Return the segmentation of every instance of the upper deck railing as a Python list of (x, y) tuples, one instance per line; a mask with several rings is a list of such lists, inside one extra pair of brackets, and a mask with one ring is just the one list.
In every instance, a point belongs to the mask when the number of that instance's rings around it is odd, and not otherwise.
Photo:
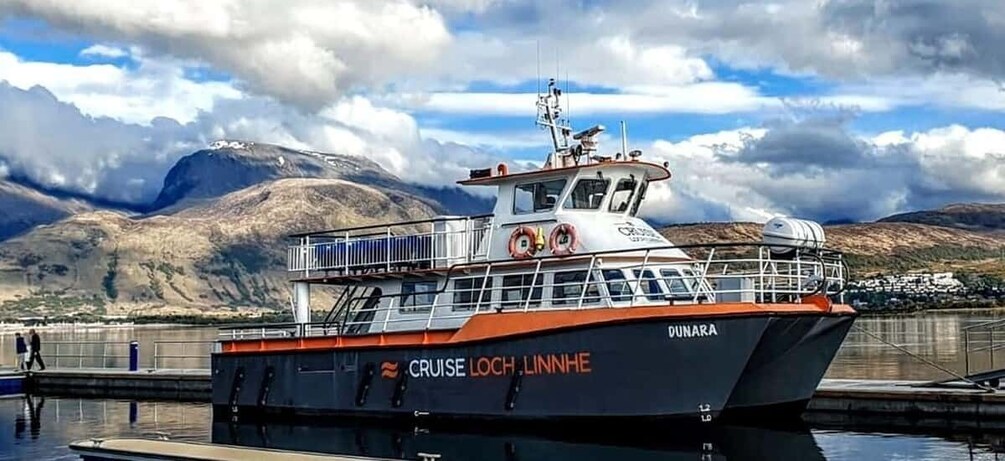
[(455, 265), (485, 260), (488, 256), (488, 243), (491, 239), (492, 215), (470, 217), (440, 218), (383, 225), (367, 226), (294, 235), (298, 243), (288, 247), (288, 271), (307, 278), (318, 273), (344, 275), (352, 273), (441, 268), (445, 269)]
[[(383, 332), (456, 328), (473, 315), (492, 312), (587, 309), (713, 303), (804, 303), (808, 297), (821, 294), (841, 303), (848, 271), (840, 253), (828, 251), (795, 249), (784, 257), (772, 252), (770, 247), (757, 243), (730, 243), (657, 247), (638, 251), (630, 261), (620, 258), (605, 262), (605, 257), (623, 255), (625, 251), (607, 251), (577, 255), (575, 260), (553, 256), (535, 258), (531, 264), (515, 267), (510, 259), (453, 265), (431, 290), (392, 293), (358, 292), (336, 306), (324, 322), (309, 324), (257, 325), (253, 327), (229, 327), (221, 330), (221, 338), (243, 339), (327, 335), (351, 335)], [(672, 262), (650, 257), (653, 253), (672, 248), (687, 251), (693, 260)]]

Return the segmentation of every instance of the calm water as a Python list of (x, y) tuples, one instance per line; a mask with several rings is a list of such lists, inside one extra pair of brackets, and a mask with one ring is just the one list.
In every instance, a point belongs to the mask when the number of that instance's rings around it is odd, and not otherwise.
[[(508, 433), (463, 433), (405, 428), (346, 426), (213, 424), (209, 405), (168, 402), (132, 402), (115, 400), (40, 398), (0, 399), (0, 459), (75, 459), (65, 447), (71, 441), (94, 437), (143, 436), (164, 432), (177, 439), (414, 459), (418, 452), (443, 453), (443, 460), (520, 459), (576, 460), (581, 459), (733, 459), (880, 460), (1005, 459), (1005, 428), (968, 428), (943, 421), (922, 427), (917, 424), (890, 426), (874, 419), (853, 421), (811, 419), (807, 427), (787, 428), (716, 427), (699, 429), (669, 428), (653, 431), (657, 436), (610, 434), (608, 427), (595, 434)], [(895, 343), (920, 356), (956, 371), (964, 371), (963, 326), (994, 318), (991, 314), (935, 313), (915, 316), (859, 319), (856, 325), (888, 342)], [(210, 347), (203, 343), (167, 343), (163, 341), (210, 341), (215, 339), (216, 329), (139, 328), (43, 331), (43, 352), (51, 365), (57, 342), (109, 341), (107, 356), (126, 355), (126, 342), (135, 338), (141, 345), (141, 367), (153, 366), (154, 343), (161, 355), (200, 355)], [(861, 332), (852, 331), (827, 374), (833, 378), (937, 379), (945, 376), (940, 371)], [(81, 346), (86, 354), (101, 353), (98, 345), (73, 346), (60, 344), (60, 366), (77, 366)], [(205, 359), (171, 357), (158, 359), (158, 365), (169, 367), (205, 367)], [(12, 334), (0, 336), (0, 369), (13, 365)], [(989, 356), (971, 357), (974, 369), (989, 366)], [(106, 357), (108, 366), (125, 366), (126, 358)], [(1005, 366), (1005, 355), (996, 358), (996, 365)], [(95, 366), (99, 363), (85, 361), (83, 366)], [(972, 338), (975, 344), (987, 338)], [(998, 340), (1005, 344), (1005, 332)]]
[(364, 454), (397, 459), (415, 459), (418, 452), (443, 454), (442, 460), (619, 460), (850, 460), (857, 461), (898, 459), (911, 460), (1000, 459), (991, 446), (995, 443), (993, 435), (974, 433), (942, 435), (914, 435), (846, 430), (830, 430), (808, 427), (777, 429), (741, 427), (673, 428), (650, 431), (651, 435), (611, 435), (605, 427), (595, 434), (512, 434), (504, 431), (463, 433), (407, 428), (336, 426), (246, 425), (212, 422), (208, 404), (195, 404), (35, 397), (0, 400), (0, 460), (19, 460), (76, 459), (66, 447), (71, 441), (114, 436), (152, 437), (165, 433), (176, 439), (338, 453)]

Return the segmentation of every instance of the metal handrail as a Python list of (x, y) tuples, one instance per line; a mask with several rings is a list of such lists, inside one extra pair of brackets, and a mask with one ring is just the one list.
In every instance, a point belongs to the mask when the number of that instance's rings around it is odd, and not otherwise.
[[(387, 226), (384, 233), (374, 233), (363, 236), (351, 234), (347, 231), (340, 235), (306, 236), (298, 243), (287, 247), (287, 272), (304, 272), (305, 278), (313, 271), (341, 271), (344, 275), (355, 269), (378, 269), (391, 272), (392, 267), (404, 264), (437, 266), (444, 267), (458, 260), (468, 262), (488, 259), (488, 248), (482, 248), (482, 242), (491, 235), (491, 221), (479, 221), (475, 218), (458, 218), (430, 220), (433, 224), (428, 231), (414, 232), (403, 235), (393, 235)], [(453, 229), (435, 230), (436, 222), (464, 222), (464, 229)], [(471, 223), (478, 223), (476, 228)]]
[(347, 228), (330, 229), (321, 231), (309, 232), (292, 234), (288, 235), (288, 239), (298, 239), (308, 237), (325, 236), (329, 234), (352, 232), (365, 230), (380, 229), (391, 227), (405, 227), (440, 222), (450, 220), (460, 220), (464, 219), (471, 220), (490, 218), (494, 217), (494, 214), (485, 214), (479, 215), (453, 218), (443, 217), (411, 221), (363, 226)]
[[(655, 296), (660, 300), (685, 301), (674, 297), (674, 282), (684, 283), (691, 302), (715, 301), (716, 295), (753, 293), (754, 302), (775, 302), (780, 295), (794, 302), (801, 302), (803, 298), (819, 294), (836, 295), (845, 285), (843, 261), (839, 252), (797, 250), (793, 258), (772, 258), (768, 246), (760, 242), (744, 242), (661, 246), (634, 250), (611, 250), (575, 255), (580, 258), (590, 258), (591, 264), (581, 282), (555, 283), (538, 283), (542, 262), (569, 262), (572, 258), (565, 256), (539, 257), (529, 284), (485, 286), (494, 266), (506, 269), (514, 266), (514, 260), (456, 264), (448, 269), (442, 285), (431, 291), (409, 294), (433, 298), (433, 304), (382, 307), (378, 301), (370, 309), (352, 309), (373, 297), (363, 296), (348, 299), (339, 311), (342, 315), (323, 323), (322, 333), (327, 334), (327, 327), (337, 325), (338, 334), (347, 326), (373, 323), (380, 312), (384, 312), (383, 332), (389, 323), (414, 322), (423, 317), (413, 316), (390, 319), (392, 310), (397, 310), (399, 315), (428, 313), (424, 329), (430, 329), (434, 317), (438, 320), (463, 319), (479, 313), (483, 306), (482, 300), (488, 297), (487, 304), (500, 311), (523, 304), (525, 311), (533, 300), (536, 309), (564, 309), (581, 307), (584, 301), (594, 304), (599, 302), (611, 307), (624, 300), (633, 305), (638, 298), (648, 303), (654, 295), (641, 288), (653, 281), (662, 281), (664, 294)], [(667, 249), (688, 249), (692, 248), (712, 248), (707, 261), (690, 260), (691, 270), (678, 272), (677, 276), (648, 276), (645, 269), (651, 252)], [(610, 292), (608, 285), (619, 281), (608, 280), (599, 273), (607, 268), (592, 269), (600, 255), (646, 252), (642, 266), (619, 266), (613, 269), (630, 271), (635, 267), (640, 267), (637, 276), (620, 279), (630, 287), (627, 294), (619, 290), (617, 295)], [(230, 331), (233, 339), (260, 332), (258, 337), (300, 335), (310, 334), (295, 323), (274, 325), (245, 325), (226, 327), (222, 331)], [(571, 296), (581, 298), (560, 301), (554, 295), (546, 299), (533, 299), (538, 289), (577, 286), (581, 288)], [(729, 259), (714, 259), (714, 249), (729, 248), (758, 248), (757, 258), (741, 256)], [(484, 267), (485, 275), (465, 275), (473, 279), (472, 288), (450, 289), (450, 281), (459, 277), (458, 271)], [(730, 279), (750, 279), (754, 274), (758, 282), (749, 288), (726, 289), (712, 286), (715, 282)], [(526, 299), (515, 302), (496, 300), (491, 293), (517, 289)], [(471, 293), (469, 301), (452, 301), (442, 305), (438, 302), (443, 294), (454, 294), (462, 292)], [(377, 300), (404, 299), (402, 293), (379, 294)], [(460, 314), (436, 316), (444, 307)], [(544, 272), (576, 271), (565, 266)], [(722, 274), (716, 274), (709, 269), (723, 264)], [(350, 316), (367, 315), (363, 321), (354, 321)], [(526, 276), (531, 273), (504, 273), (503, 275)], [(480, 279), (481, 290), (474, 289), (474, 281)], [(730, 265), (741, 269), (727, 274)], [(805, 282), (817, 282), (816, 286), (808, 287)], [(757, 267), (753, 271), (745, 269), (746, 265)], [(773, 247), (798, 247), (783, 245), (769, 245)]]
[[(124, 354), (108, 354), (108, 346), (128, 346), (132, 343), (128, 341), (49, 341), (42, 344), (44, 345), (55, 345), (55, 352), (51, 354), (43, 354), (43, 359), (50, 358), (52, 368), (60, 368), (60, 358), (77, 358), (77, 368), (83, 368), (85, 358), (101, 359), (101, 364), (100, 368), (107, 368), (108, 359), (127, 359), (131, 356), (128, 353)], [(97, 345), (101, 345), (101, 355), (76, 353), (78, 354), (64, 354), (60, 353), (60, 348), (71, 345), (76, 346)]]
[[(164, 359), (208, 359), (217, 342), (212, 340), (159, 340), (153, 342), (153, 361), (152, 365), (154, 369), (158, 369), (160, 362)], [(180, 353), (182, 354), (167, 354), (161, 353), (162, 347), (166, 345), (188, 345), (193, 344), (206, 345), (210, 346), (208, 351), (203, 351), (202, 353), (194, 354)], [(199, 368), (197, 367), (186, 367), (189, 368)]]

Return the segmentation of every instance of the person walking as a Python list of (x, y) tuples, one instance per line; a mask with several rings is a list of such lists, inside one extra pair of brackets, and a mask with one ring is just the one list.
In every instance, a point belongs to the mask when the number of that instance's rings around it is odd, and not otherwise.
[(15, 332), (15, 344), (17, 359), (17, 368), (22, 371), (26, 369), (26, 362), (28, 358), (28, 350), (27, 345), (24, 338), (20, 332)]
[(30, 355), (27, 367), (29, 371), (37, 359), (39, 366), (39, 370), (42, 371), (46, 368), (43, 360), (40, 354), (41, 342), (39, 336), (35, 330), (29, 330)]

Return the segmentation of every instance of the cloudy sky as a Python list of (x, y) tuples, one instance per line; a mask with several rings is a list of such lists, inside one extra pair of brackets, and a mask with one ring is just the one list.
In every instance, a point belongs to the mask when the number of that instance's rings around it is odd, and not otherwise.
[[(568, 110), (574, 129), (602, 123), (615, 132), (620, 120), (627, 121), (631, 147), (642, 149), (649, 160), (668, 161), (675, 177), (653, 192), (643, 214), (663, 222), (707, 220), (761, 220), (778, 213), (824, 220), (870, 220), (896, 212), (967, 201), (1004, 202), (1005, 190), (1005, 2), (998, 0), (797, 0), (759, 1), (553, 0), (218, 0), (0, 0), (0, 174), (22, 174), (48, 186), (134, 203), (152, 200), (172, 162), (218, 138), (235, 138), (373, 158), (408, 182), (444, 186), (465, 175), (467, 168), (545, 158), (549, 138), (533, 125), (539, 78), (556, 77), (567, 90)], [(616, 132), (600, 144), (604, 154), (619, 150)]]

